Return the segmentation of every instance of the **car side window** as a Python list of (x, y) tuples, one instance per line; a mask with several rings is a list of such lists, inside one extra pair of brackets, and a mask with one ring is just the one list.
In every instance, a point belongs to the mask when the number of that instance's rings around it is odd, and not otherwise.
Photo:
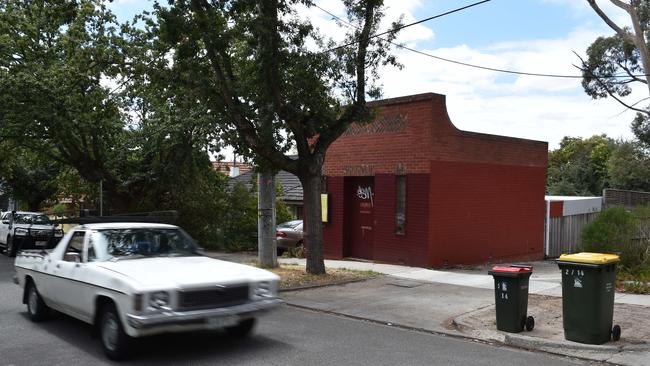
[(85, 233), (84, 231), (79, 231), (74, 233), (69, 242), (65, 252), (64, 259), (66, 261), (80, 261), (83, 253), (83, 249)]

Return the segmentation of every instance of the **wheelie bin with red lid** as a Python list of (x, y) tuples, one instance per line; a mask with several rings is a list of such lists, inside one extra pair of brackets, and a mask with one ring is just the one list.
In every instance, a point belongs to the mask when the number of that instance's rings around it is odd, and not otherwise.
[(532, 266), (516, 265), (511, 266), (495, 266), (488, 273), (493, 276), (495, 285), (495, 299), (497, 326), (498, 330), (510, 332), (521, 332), (524, 328), (530, 331), (534, 328), (534, 318), (527, 314), (529, 279), (533, 270)]

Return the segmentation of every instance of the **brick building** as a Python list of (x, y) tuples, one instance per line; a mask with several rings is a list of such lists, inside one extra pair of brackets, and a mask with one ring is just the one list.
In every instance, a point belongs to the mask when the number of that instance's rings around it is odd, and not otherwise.
[(325, 255), (329, 258), (354, 257), (408, 265), (437, 267), (493, 261), (543, 259), (545, 205), (544, 198), (548, 147), (546, 142), (535, 141), (463, 131), (456, 128), (447, 115), (444, 95), (429, 93), (373, 102), (379, 110), (374, 122), (366, 125), (354, 125), (328, 149), (324, 170), (325, 180), (324, 189), (328, 196), (328, 222), (324, 224)]

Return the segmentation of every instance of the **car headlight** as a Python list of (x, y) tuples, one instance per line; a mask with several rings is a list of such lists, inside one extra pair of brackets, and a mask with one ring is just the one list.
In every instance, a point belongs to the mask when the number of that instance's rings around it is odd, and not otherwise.
[(158, 309), (168, 306), (170, 298), (169, 293), (165, 291), (158, 291), (150, 294), (149, 299), (149, 306)]
[(255, 290), (255, 297), (260, 298), (260, 297), (265, 298), (271, 298), (276, 297), (276, 293), (277, 291), (276, 287), (276, 283), (272, 281), (264, 281), (257, 283)]
[(63, 230), (59, 229), (54, 231), (54, 236), (57, 237), (62, 237), (63, 235)]
[(24, 236), (28, 235), (29, 231), (28, 229), (22, 228), (16, 228), (15, 231), (15, 235), (18, 236)]

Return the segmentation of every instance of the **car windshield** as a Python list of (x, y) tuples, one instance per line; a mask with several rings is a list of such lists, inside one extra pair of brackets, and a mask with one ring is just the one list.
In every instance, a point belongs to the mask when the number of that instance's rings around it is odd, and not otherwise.
[(92, 233), (91, 238), (92, 244), (96, 251), (98, 260), (106, 260), (133, 257), (131, 258), (162, 256), (188, 256), (197, 254), (197, 246), (193, 240), (183, 231), (179, 229), (137, 228), (130, 228), (128, 229), (111, 229), (99, 230)]
[(13, 221), (17, 224), (50, 224), (51, 222), (48, 216), (43, 214), (22, 214), (16, 213)]
[(283, 223), (278, 225), (278, 228), (294, 228), (301, 224), (302, 224), (302, 220), (293, 220), (295, 221), (291, 221)]

